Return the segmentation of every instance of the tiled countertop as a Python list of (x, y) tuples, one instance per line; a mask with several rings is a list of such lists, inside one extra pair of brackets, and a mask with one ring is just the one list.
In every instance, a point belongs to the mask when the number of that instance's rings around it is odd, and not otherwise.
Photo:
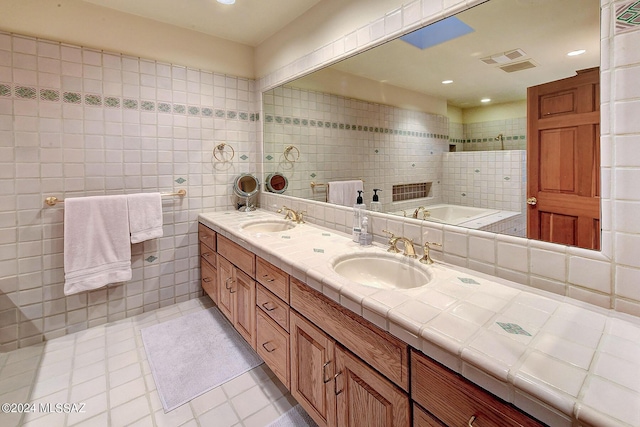
[(282, 219), (282, 215), (258, 209), (250, 213), (231, 211), (200, 214), (199, 221), (251, 251), (450, 368), (535, 417), (552, 426), (571, 426), (575, 419), (579, 425), (604, 426), (640, 426), (640, 319), (596, 307), (574, 300), (462, 268), (439, 263), (430, 266), (436, 278), (421, 288), (404, 290), (386, 290), (367, 287), (343, 278), (331, 269), (332, 260), (341, 255), (362, 252), (387, 253), (383, 246), (360, 247), (345, 234), (309, 224), (298, 224), (288, 232), (252, 233), (242, 229), (243, 223), (263, 219)]

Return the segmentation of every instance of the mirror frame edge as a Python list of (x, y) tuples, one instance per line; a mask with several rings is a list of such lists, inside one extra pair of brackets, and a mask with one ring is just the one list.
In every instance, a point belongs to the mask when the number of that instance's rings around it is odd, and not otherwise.
[[(318, 50), (299, 58), (259, 79), (259, 103), (261, 118), (264, 119), (263, 98), (265, 92), (332, 65), (363, 52), (381, 45), (418, 29), (454, 15), (491, 0), (471, 0), (467, 2), (462, 2), (428, 17), (418, 20), (397, 31), (383, 36), (378, 39), (337, 56), (324, 63), (317, 63), (310, 65), (304, 59)], [(496, 241), (507, 239), (512, 242), (520, 244), (524, 247), (539, 246), (544, 246), (557, 252), (564, 252), (569, 256), (577, 256), (598, 261), (613, 262), (613, 241), (610, 228), (605, 229), (603, 224), (609, 224), (611, 217), (612, 202), (610, 197), (604, 198), (601, 191), (600, 208), (601, 239), (600, 251), (592, 250), (571, 246), (490, 232)], [(612, 133), (604, 134), (602, 125), (605, 111), (609, 111), (609, 115), (613, 114), (611, 107), (603, 110), (602, 106), (610, 103), (610, 99), (602, 96), (603, 91), (602, 76), (604, 72), (610, 72), (610, 67), (603, 68), (603, 56), (610, 53), (612, 26), (604, 21), (611, 13), (604, 13), (605, 8), (610, 8), (614, 0), (601, 0), (599, 5), (600, 13), (600, 37), (601, 41), (600, 54), (600, 134), (601, 154), (603, 150), (603, 139), (607, 145), (606, 149), (611, 150)], [(264, 129), (260, 133), (260, 149), (261, 157), (259, 165), (261, 176), (265, 175), (264, 154)], [(604, 177), (609, 175), (601, 172), (611, 169), (611, 165), (600, 163), (601, 190), (605, 187)], [(302, 199), (286, 195), (268, 192), (262, 185), (259, 193), (275, 197), (283, 196), (295, 200)], [(460, 232), (468, 236), (470, 229), (447, 224), (447, 228), (452, 227), (454, 232)], [(399, 218), (393, 215), (380, 212), (374, 212), (390, 219), (398, 219), (404, 223), (407, 218)], [(283, 78), (282, 74), (287, 70), (305, 67), (308, 67)], [(303, 199), (305, 203), (320, 203), (326, 207), (329, 203)], [(567, 270), (564, 282), (569, 284), (569, 271)], [(324, 45), (333, 45), (338, 39)], [(606, 123), (611, 123), (611, 117), (607, 117)], [(441, 226), (441, 230), (445, 232), (445, 226)], [(614, 84), (608, 79), (609, 85)], [(602, 33), (608, 29), (608, 34)], [(524, 273), (530, 275), (530, 270)], [(261, 120), (262, 127), (265, 121)], [(404, 4), (401, 9), (406, 9)]]

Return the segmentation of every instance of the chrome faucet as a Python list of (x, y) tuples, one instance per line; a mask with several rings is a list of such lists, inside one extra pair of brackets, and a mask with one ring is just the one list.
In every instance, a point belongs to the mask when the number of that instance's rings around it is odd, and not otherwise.
[(399, 253), (400, 251), (397, 246), (398, 242), (402, 242), (404, 251), (403, 250), (403, 255), (412, 258), (418, 258), (417, 254), (415, 253), (414, 244), (413, 240), (403, 237), (396, 236), (391, 232), (387, 230), (382, 231), (390, 235), (389, 244), (390, 246), (387, 251), (394, 253)]
[(277, 210), (277, 213), (280, 213), (285, 212), (285, 216), (284, 219), (289, 219), (299, 224), (304, 223), (303, 214), (307, 211), (296, 211), (287, 207), (283, 205), (283, 207), (282, 208)]

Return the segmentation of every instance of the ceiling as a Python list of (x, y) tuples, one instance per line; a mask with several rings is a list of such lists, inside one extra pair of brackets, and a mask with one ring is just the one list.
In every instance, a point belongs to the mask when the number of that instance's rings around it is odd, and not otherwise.
[(258, 45), (322, 0), (239, 0), (233, 5), (221, 4), (214, 0), (84, 0), (83, 1), (122, 12), (185, 28), (254, 47)]
[[(422, 50), (399, 39), (387, 43), (333, 65), (331, 69), (448, 100), (448, 104), (464, 109), (482, 105), (480, 98), (492, 98), (492, 104), (526, 100), (527, 87), (575, 75), (575, 71), (600, 65), (600, 15), (599, 0), (491, 0), (455, 16), (473, 28), (473, 32)], [(486, 65), (479, 59), (520, 48), (526, 53), (514, 62), (531, 60), (537, 67), (509, 73), (505, 72), (496, 65)], [(321, 70), (290, 84), (294, 86), (317, 90), (320, 83), (313, 82), (315, 77), (321, 77)], [(586, 54), (568, 58), (567, 52), (585, 48)], [(443, 85), (443, 80), (453, 80), (453, 84)]]

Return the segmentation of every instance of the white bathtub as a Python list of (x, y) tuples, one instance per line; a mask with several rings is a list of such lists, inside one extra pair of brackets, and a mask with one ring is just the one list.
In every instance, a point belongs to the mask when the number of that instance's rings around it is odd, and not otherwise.
[[(425, 206), (425, 210), (419, 212), (418, 219), (423, 219), (423, 211), (429, 213), (425, 215), (424, 219), (454, 225), (458, 225), (500, 212), (497, 210), (464, 206), (447, 204), (438, 204)], [(415, 208), (391, 212), (388, 213), (409, 217), (412, 217)]]

